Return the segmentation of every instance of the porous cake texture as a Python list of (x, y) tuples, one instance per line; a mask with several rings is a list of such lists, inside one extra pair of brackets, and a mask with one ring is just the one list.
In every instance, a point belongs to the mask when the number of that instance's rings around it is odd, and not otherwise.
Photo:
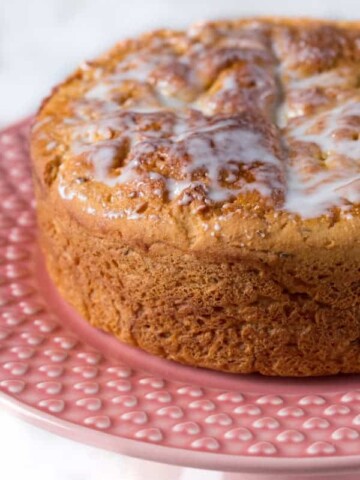
[(63, 295), (91, 324), (155, 355), (194, 366), (230, 372), (288, 376), (310, 376), (360, 371), (360, 23), (253, 18), (196, 24), (185, 31), (160, 30), (120, 43), (96, 60), (85, 63), (44, 101), (33, 125), (31, 146), (40, 238), (50, 275)]

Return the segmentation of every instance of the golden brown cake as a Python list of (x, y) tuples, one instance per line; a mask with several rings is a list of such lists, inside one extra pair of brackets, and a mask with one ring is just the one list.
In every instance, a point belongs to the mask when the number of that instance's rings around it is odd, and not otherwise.
[(85, 63), (44, 101), (34, 123), (31, 144), (40, 238), (48, 269), (63, 296), (94, 326), (116, 335), (120, 340), (165, 358), (194, 366), (239, 373), (260, 372), (267, 375), (311, 376), (360, 371), (360, 23), (253, 18), (197, 24), (186, 31), (161, 30), (122, 42), (96, 60)]

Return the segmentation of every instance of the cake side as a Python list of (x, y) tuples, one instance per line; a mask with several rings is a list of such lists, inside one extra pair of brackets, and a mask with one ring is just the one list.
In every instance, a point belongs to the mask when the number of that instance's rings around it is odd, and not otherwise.
[(32, 152), (40, 234), (50, 273), (64, 296), (94, 325), (152, 353), (192, 365), (242, 373), (259, 372), (270, 375), (315, 375), (360, 371), (360, 334), (359, 149), (356, 138), (360, 123), (360, 105), (358, 92), (360, 29), (356, 23), (251, 19), (243, 21), (207, 23), (184, 32), (161, 31), (122, 43), (100, 59), (85, 65), (54, 92), (41, 108), (32, 135)]
[[(59, 205), (55, 206), (38, 196), (38, 205), (41, 240), (50, 274), (64, 296), (93, 326), (106, 330), (124, 341), (157, 355), (191, 365), (238, 373), (260, 372), (267, 375), (301, 376), (334, 374), (341, 372), (360, 372), (358, 281), (352, 272), (359, 268), (359, 252), (336, 247), (330, 250), (313, 249), (312, 255), (304, 253), (292, 256), (264, 253), (261, 259), (249, 253), (220, 254), (212, 252), (187, 252), (169, 245), (158, 243), (147, 247), (142, 244), (130, 246), (119, 237), (90, 232)], [(333, 265), (338, 265), (338, 271), (334, 271)]]

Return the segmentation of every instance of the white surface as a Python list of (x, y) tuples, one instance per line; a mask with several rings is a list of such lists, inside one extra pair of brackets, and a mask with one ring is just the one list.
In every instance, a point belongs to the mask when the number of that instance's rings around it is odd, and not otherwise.
[(30, 425), (0, 410), (0, 423), (1, 427), (0, 444), (0, 478), (8, 480), (137, 480), (185, 480), (224, 480), (221, 472), (206, 472), (199, 470), (164, 465), (127, 457), (80, 444), (48, 433)]
[(267, 477), (254, 475), (219, 472), (177, 467), (126, 457), (79, 444), (75, 442), (53, 435), (34, 427), (0, 410), (0, 423), (1, 427), (0, 446), (0, 478), (7, 480), (140, 480), (316, 480), (360, 480), (358, 475), (353, 475), (315, 476), (299, 476), (283, 477), (278, 475)]
[(353, 18), (359, 10), (359, 0), (304, 0), (300, 1), (284, 0), (258, 0), (254, 1), (242, 0), (79, 0), (0, 0), (0, 125), (32, 112), (54, 84), (60, 80), (85, 58), (90, 58), (109, 46), (118, 39), (151, 28), (171, 26), (182, 26), (200, 19), (222, 16), (261, 14), (313, 15), (331, 17)]
[[(260, 14), (291, 14), (349, 18), (360, 18), (360, 0), (304, 0), (300, 1), (236, 0), (152, 0), (0, 0), (0, 127), (32, 112), (54, 84), (60, 80), (85, 58), (90, 58), (122, 37), (132, 35), (150, 28), (169, 26), (181, 26), (194, 21), (210, 17)], [(240, 476), (172, 467), (131, 459), (71, 442), (28, 425), (0, 410), (0, 477), (9, 480), (25, 479), (30, 480), (163, 480), (240, 480)]]

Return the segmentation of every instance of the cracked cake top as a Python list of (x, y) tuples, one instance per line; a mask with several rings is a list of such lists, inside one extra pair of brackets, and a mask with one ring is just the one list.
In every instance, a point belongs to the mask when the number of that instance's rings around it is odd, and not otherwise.
[(165, 211), (178, 216), (190, 213), (207, 218), (220, 218), (239, 210), (245, 215), (268, 215), (302, 219), (350, 217), (359, 215), (360, 190), (360, 25), (348, 23), (274, 19), (247, 19), (196, 24), (185, 31), (160, 30), (120, 43), (98, 59), (85, 63), (44, 102), (37, 116), (32, 132), (32, 150), (36, 163), (36, 174), (44, 188), (53, 188), (65, 201), (75, 201), (89, 216), (99, 211), (105, 218), (153, 218)]

